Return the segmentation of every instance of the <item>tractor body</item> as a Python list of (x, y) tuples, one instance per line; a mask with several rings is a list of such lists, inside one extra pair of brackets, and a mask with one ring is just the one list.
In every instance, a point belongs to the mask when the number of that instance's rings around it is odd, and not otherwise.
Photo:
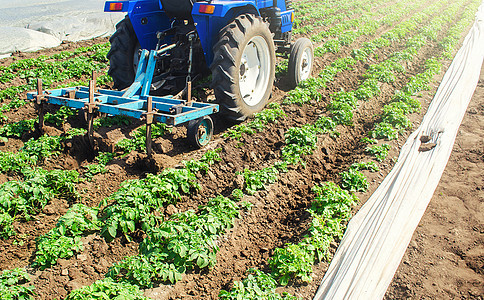
[[(205, 62), (209, 67), (213, 60), (213, 46), (217, 43), (220, 30), (241, 14), (251, 14), (265, 18), (270, 24), (270, 28), (275, 35), (273, 39), (283, 46), (284, 42), (289, 43), (289, 33), (292, 29), (293, 10), (286, 6), (286, 0), (266, 0), (262, 1), (250, 0), (219, 0), (194, 2), (190, 9), (190, 0), (177, 0), (173, 1), (159, 0), (132, 0), (128, 1), (106, 1), (104, 12), (125, 12), (130, 20), (141, 49), (154, 50), (158, 42), (157, 33), (165, 31), (181, 24), (172, 22), (176, 19), (191, 30), (196, 29), (203, 51)], [(181, 7), (165, 11), (163, 7), (163, 1), (168, 5)], [(166, 36), (164, 43), (168, 44), (173, 36)], [(197, 56), (197, 60), (202, 59)]]
[[(109, 73), (113, 79), (115, 89), (122, 90), (132, 85), (135, 80), (141, 50), (156, 51), (165, 47), (170, 47), (169, 51), (157, 56), (149, 93), (155, 95), (176, 95), (187, 96), (190, 102), (192, 82), (211, 76), (211, 83), (216, 101), (220, 106), (220, 113), (232, 121), (241, 121), (264, 108), (270, 97), (275, 76), (276, 52), (290, 53), (292, 24), (294, 20), (294, 11), (290, 7), (290, 0), (139, 0), (121, 1), (105, 1), (105, 12), (126, 12), (126, 18), (118, 23), (116, 32), (110, 37), (111, 47), (108, 56), (110, 63)], [(300, 65), (294, 68), (301, 75), (293, 77), (305, 79), (312, 67), (312, 46), (308, 39), (297, 53), (305, 56), (296, 61)], [(301, 49), (308, 53), (304, 54)]]

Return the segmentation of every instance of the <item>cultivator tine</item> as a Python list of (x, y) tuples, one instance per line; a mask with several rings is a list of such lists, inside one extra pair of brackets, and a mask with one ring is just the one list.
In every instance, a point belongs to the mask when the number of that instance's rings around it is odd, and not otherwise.
[(192, 83), (191, 78), (187, 83), (187, 103), (190, 103), (192, 98)]
[(96, 88), (97, 81), (97, 77), (95, 72), (93, 69), (92, 74), (92, 80), (94, 83), (94, 92), (96, 92), (95, 88)]
[(87, 121), (88, 125), (88, 137), (90, 145), (91, 147), (95, 146), (93, 144), (93, 114), (88, 113), (88, 117)]
[(94, 98), (95, 81), (90, 79), (89, 84), (89, 96), (88, 103), (86, 103), (87, 111), (87, 113), (88, 137), (91, 147), (94, 147), (93, 134), (93, 125), (94, 115), (95, 111), (97, 108)]
[(146, 124), (146, 145), (147, 155), (150, 160), (152, 156), (152, 142), (151, 129), (151, 125), (153, 122), (153, 115), (154, 113), (153, 108), (152, 97), (148, 97), (147, 100)]
[(44, 108), (44, 103), (45, 99), (44, 94), (42, 88), (42, 79), (38, 78), (40, 79), (37, 79), (37, 89), (36, 104), (39, 117), (39, 122), (38, 127), (41, 134), (43, 133), (44, 125), (44, 113), (45, 115)]

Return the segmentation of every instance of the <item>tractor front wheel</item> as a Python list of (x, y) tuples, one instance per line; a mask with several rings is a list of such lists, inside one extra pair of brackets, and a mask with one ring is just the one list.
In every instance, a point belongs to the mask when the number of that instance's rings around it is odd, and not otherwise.
[(299, 38), (291, 47), (288, 65), (288, 70), (290, 81), (292, 86), (295, 87), (301, 82), (309, 78), (311, 74), (314, 60), (314, 51), (312, 43), (309, 39), (305, 38)]
[(110, 37), (111, 48), (107, 55), (110, 62), (108, 73), (113, 79), (115, 89), (121, 90), (129, 86), (133, 83), (135, 76), (138, 60), (138, 54), (140, 47), (130, 19), (127, 16), (116, 25), (116, 32)]
[(263, 109), (271, 95), (275, 73), (275, 48), (272, 36), (267, 24), (258, 16), (246, 14), (238, 17), (222, 29), (220, 33), (220, 40), (214, 45), (214, 60), (211, 66), (212, 74), (212, 84), (217, 101), (220, 106), (221, 113), (228, 118), (235, 121), (242, 121), (251, 115)]

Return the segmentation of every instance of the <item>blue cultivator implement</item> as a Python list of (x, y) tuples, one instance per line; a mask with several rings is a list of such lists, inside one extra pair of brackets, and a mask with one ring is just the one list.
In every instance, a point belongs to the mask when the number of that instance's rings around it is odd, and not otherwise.
[(39, 79), (37, 92), (28, 93), (28, 99), (37, 101), (39, 113), (39, 126), (42, 131), (44, 112), (43, 105), (46, 103), (65, 106), (76, 109), (85, 109), (87, 113), (88, 129), (88, 136), (92, 146), (93, 138), (93, 121), (95, 113), (103, 113), (113, 116), (121, 115), (138, 119), (145, 119), (147, 126), (147, 137), (146, 141), (148, 154), (151, 155), (151, 123), (158, 122), (173, 126), (184, 124), (188, 124), (188, 138), (196, 147), (202, 147), (210, 141), (213, 133), (213, 123), (209, 115), (218, 112), (219, 108), (218, 104), (213, 104), (190, 101), (191, 97), (190, 85), (187, 90), (188, 100), (175, 99), (171, 96), (158, 97), (149, 95), (150, 87), (157, 58), (161, 56), (174, 45), (163, 47), (159, 50), (142, 50), (135, 79), (132, 85), (124, 91), (103, 90), (95, 88), (95, 79), (89, 82), (89, 87), (77, 86), (79, 87), (64, 88), (46, 91), (42, 91), (42, 84)]

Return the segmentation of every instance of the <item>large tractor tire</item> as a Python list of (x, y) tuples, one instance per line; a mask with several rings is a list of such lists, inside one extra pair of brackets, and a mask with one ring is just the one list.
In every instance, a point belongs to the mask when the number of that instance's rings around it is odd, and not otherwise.
[(236, 121), (243, 121), (249, 116), (263, 109), (267, 103), (272, 91), (275, 73), (275, 48), (272, 36), (267, 24), (259, 17), (249, 14), (245, 14), (238, 17), (220, 31), (220, 38), (214, 47), (214, 60), (211, 66), (212, 76), (212, 86), (222, 114), (229, 119)]
[(127, 15), (125, 18), (116, 25), (116, 32), (110, 37), (111, 48), (107, 55), (110, 62), (108, 73), (113, 79), (115, 89), (121, 90), (126, 88), (132, 84), (135, 77), (138, 58), (139, 43), (130, 20)]

